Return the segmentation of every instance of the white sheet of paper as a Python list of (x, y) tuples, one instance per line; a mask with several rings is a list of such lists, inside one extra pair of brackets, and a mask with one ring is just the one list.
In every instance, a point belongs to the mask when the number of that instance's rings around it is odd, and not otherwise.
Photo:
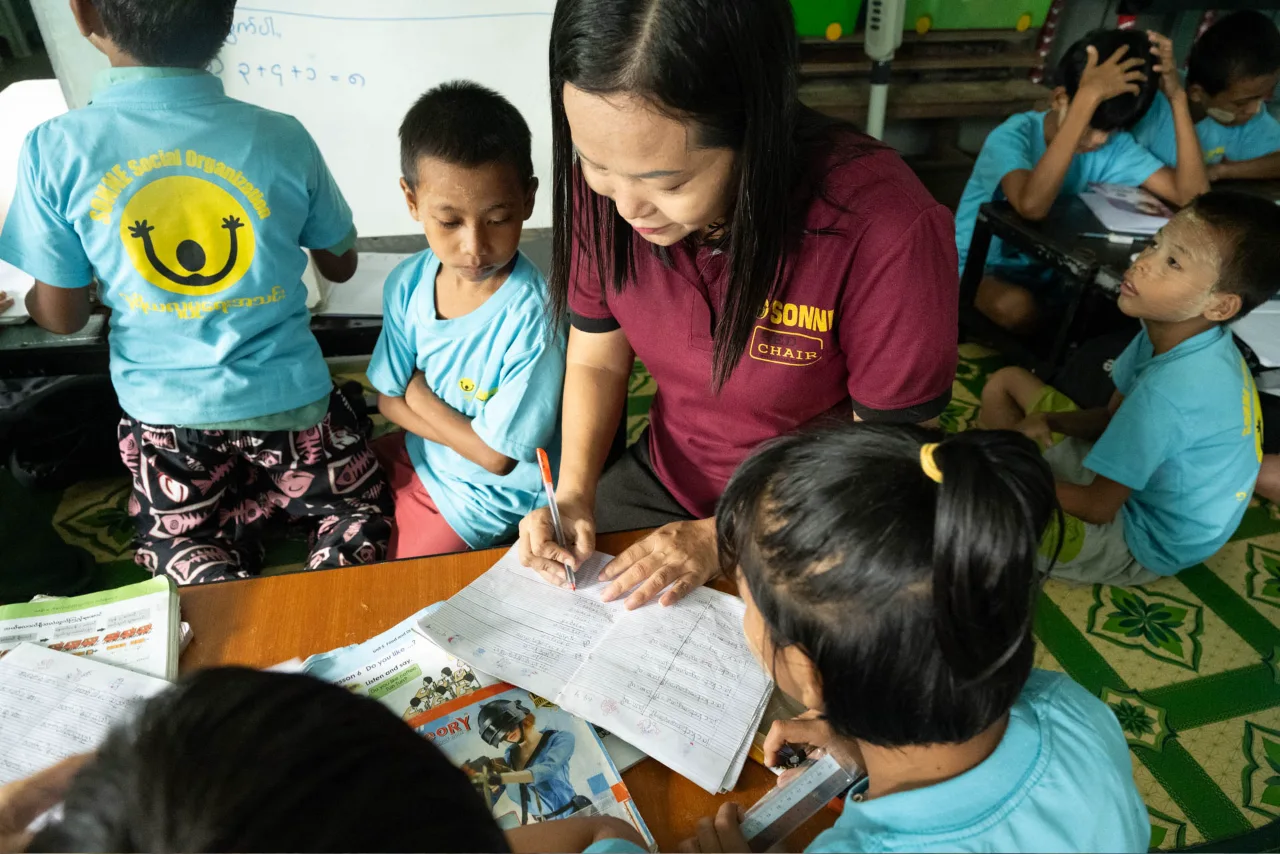
[(0, 785), (30, 776), (70, 756), (96, 749), (111, 726), (131, 713), (138, 700), (155, 695), (170, 685), (164, 680), (24, 642), (0, 658)]
[(9, 324), (25, 322), (29, 317), (25, 304), (25, 297), (34, 285), (34, 279), (21, 270), (0, 259), (0, 292), (4, 292), (14, 303), (10, 308), (0, 313), (0, 324)]
[(604, 604), (598, 598), (604, 587), (597, 574), (611, 557), (598, 554), (577, 571), (578, 591), (554, 587), (520, 564), (513, 548), (490, 570), (418, 624), (425, 635), (475, 667), (559, 703), (562, 707), (615, 734), (713, 793), (734, 785), (773, 684), (748, 650), (742, 631), (743, 601), (708, 588), (698, 588), (675, 605), (665, 608), (653, 603), (629, 613), (620, 601)]
[(1280, 301), (1269, 301), (1260, 305), (1242, 319), (1232, 324), (1232, 331), (1252, 349), (1264, 366), (1272, 368), (1280, 367)]
[(383, 313), (383, 285), (394, 267), (412, 255), (391, 253), (360, 253), (356, 274), (349, 281), (340, 283), (330, 282), (317, 274), (322, 300), (316, 313), (322, 316), (381, 317)]

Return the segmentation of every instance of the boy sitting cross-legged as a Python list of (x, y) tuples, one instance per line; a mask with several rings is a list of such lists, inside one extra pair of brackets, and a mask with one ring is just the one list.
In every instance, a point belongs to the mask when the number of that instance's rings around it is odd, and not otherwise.
[(1200, 197), (1174, 217), (1127, 271), (1118, 299), (1121, 311), (1142, 321), (1144, 327), (1114, 364), (1115, 392), (1108, 407), (1084, 411), (1021, 368), (1006, 368), (993, 375), (983, 393), (981, 424), (988, 429), (1017, 429), (1040, 442), (1058, 481), (1057, 494), (1068, 519), (1063, 549), (1053, 575), (1079, 583), (1141, 584), (1195, 565), (1215, 553), (1236, 529), (1252, 494), (1262, 458), (1262, 427), (1256, 386), (1227, 326), (1276, 293), (1280, 266), (1280, 208), (1260, 198), (1217, 190)]

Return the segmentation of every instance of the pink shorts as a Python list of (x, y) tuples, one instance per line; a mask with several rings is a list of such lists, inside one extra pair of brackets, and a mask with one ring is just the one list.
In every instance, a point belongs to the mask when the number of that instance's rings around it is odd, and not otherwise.
[(408, 455), (403, 431), (381, 437), (372, 444), (372, 448), (389, 480), (395, 502), (395, 519), (388, 550), (388, 559), (416, 557), (467, 551), (470, 547), (447, 523), (416, 472)]

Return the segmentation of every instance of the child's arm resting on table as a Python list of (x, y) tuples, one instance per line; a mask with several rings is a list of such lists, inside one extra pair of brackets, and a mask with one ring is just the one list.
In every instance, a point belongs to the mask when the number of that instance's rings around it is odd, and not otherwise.
[(389, 420), (429, 441), (447, 446), (462, 456), (492, 473), (501, 476), (509, 474), (517, 464), (515, 460), (493, 449), (478, 436), (472, 426), (472, 419), (460, 413), (441, 400), (427, 385), (422, 373), (415, 373), (401, 398), (378, 394), (378, 410)]
[(1089, 45), (1087, 65), (1066, 114), (1044, 154), (1031, 170), (1018, 169), (1007, 173), (1001, 181), (1001, 188), (1010, 203), (1021, 216), (1033, 220), (1043, 219), (1048, 213), (1059, 193), (1080, 141), (1090, 129), (1090, 122), (1095, 111), (1102, 102), (1121, 94), (1140, 92), (1138, 83), (1146, 77), (1138, 67), (1143, 63), (1142, 57), (1126, 57), (1127, 48), (1122, 47), (1100, 64), (1096, 48)]
[(648, 851), (644, 840), (631, 825), (620, 819), (607, 816), (571, 818), (525, 825), (506, 832), (507, 841), (514, 854), (540, 854), (544, 852), (581, 852), (591, 846), (606, 840), (619, 839), (632, 844), (640, 851)]
[(1234, 161), (1225, 160), (1207, 167), (1211, 180), (1263, 180), (1280, 178), (1280, 150), (1256, 158)]
[(87, 323), (90, 313), (89, 286), (67, 288), (53, 286), (37, 280), (34, 286), (28, 293), (25, 301), (27, 310), (32, 319), (41, 327), (57, 334), (70, 334), (81, 330)]

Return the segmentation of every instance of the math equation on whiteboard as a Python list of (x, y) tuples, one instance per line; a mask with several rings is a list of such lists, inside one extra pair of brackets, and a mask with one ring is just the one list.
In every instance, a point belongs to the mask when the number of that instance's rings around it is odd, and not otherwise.
[(340, 87), (362, 89), (368, 84), (364, 74), (343, 72), (336, 73), (331, 69), (319, 69), (314, 66), (279, 62), (270, 63), (241, 61), (237, 62), (226, 62), (216, 57), (210, 64), (208, 71), (226, 80), (241, 81), (248, 86), (271, 86), (280, 87), (298, 85)]

